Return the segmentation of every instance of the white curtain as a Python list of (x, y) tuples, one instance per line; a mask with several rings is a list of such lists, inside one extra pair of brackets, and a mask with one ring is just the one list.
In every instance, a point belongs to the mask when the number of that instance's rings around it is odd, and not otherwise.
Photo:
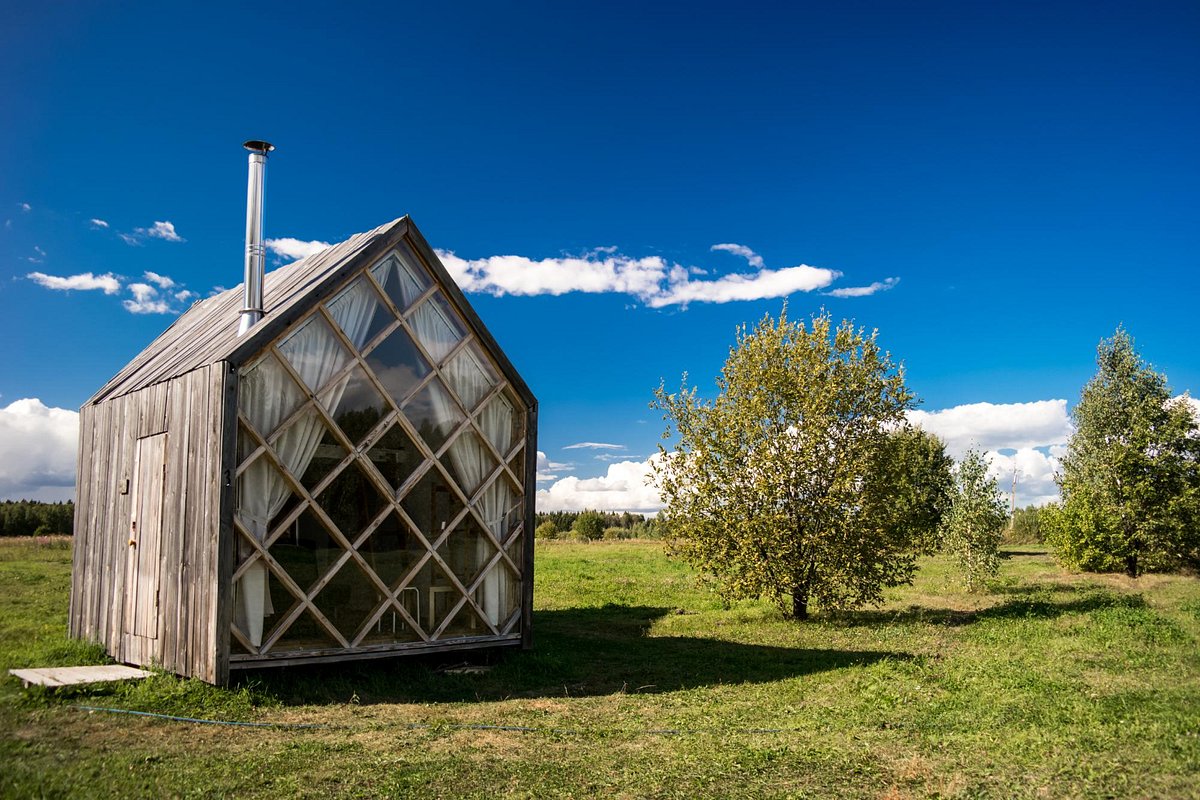
[(396, 277), (401, 296), (397, 305), (401, 311), (405, 310), (423, 293), (426, 283), (420, 274), (404, 259), (400, 258), (396, 254), (372, 268), (371, 272), (381, 286), (388, 286), (387, 280), (391, 269), (396, 268)]
[(462, 333), (440, 305), (434, 302), (437, 294), (418, 307), (408, 319), (421, 343), (432, 358), (435, 364), (440, 364), (462, 337)]
[[(346, 364), (349, 355), (319, 315), (313, 315), (278, 346), (310, 390), (319, 389)], [(239, 515), (247, 529), (259, 542), (265, 541), (270, 521), (286, 503), (291, 491), (280, 472), (264, 457), (260, 457), (241, 475)], [(261, 643), (264, 616), (274, 613), (269, 586), (269, 571), (261, 558), (249, 566), (235, 588), (235, 606), (239, 626), (257, 648)], [(242, 406), (250, 420), (277, 423), (286, 409), (279, 400), (296, 389), (283, 369), (275, 365), (274, 369), (253, 369), (248, 374), (252, 378), (243, 385)], [(278, 437), (274, 449), (290, 473), (298, 478), (306, 471), (325, 433), (321, 418), (315, 409), (310, 409)], [(330, 313), (356, 348), (360, 348), (379, 304), (370, 286), (360, 279), (329, 304)], [(332, 412), (340, 401), (349, 380), (349, 375), (324, 389), (317, 397)]]

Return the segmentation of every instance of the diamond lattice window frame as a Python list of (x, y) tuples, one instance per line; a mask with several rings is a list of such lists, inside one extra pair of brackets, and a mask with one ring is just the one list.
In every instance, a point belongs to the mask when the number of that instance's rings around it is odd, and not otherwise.
[[(537, 405), (524, 399), (527, 389), (439, 264), (420, 257), (411, 242), (405, 241), (349, 273), (239, 368), (244, 377), (266, 359), (275, 359), (290, 387), (305, 398), (266, 432), (258, 430), (246, 407), (238, 406), (233, 526), (236, 543), (231, 585), (234, 610), (229, 632), (231, 667), (314, 660), (511, 643), (528, 643), (532, 571), (532, 476), (514, 472), (513, 464), (531, 464)], [(313, 518), (338, 549), (310, 585), (296, 579), (271, 551), (288, 534), (301, 541), (301, 520)], [(363, 375), (383, 404), (369, 431), (357, 438), (344, 431), (328, 401), (355, 374)], [(351, 470), (382, 503), (360, 530), (347, 530), (322, 503), (321, 496)], [(312, 385), (284, 344), (307, 326), (322, 327), (348, 357), (323, 370), (320, 385)], [(288, 431), (303, 426), (319, 428), (342, 455), (313, 485), (305, 486), (306, 462), (289, 468)], [(421, 548), (395, 580), (384, 579), (363, 550), (381, 526), (399, 521), (400, 532)], [(263, 458), (287, 489), (258, 534), (247, 521), (245, 474)], [(334, 619), (321, 595), (343, 572), (356, 569), (372, 599), (353, 627)], [(439, 530), (427, 530), (406, 510), (405, 501), (430, 475), (460, 508)], [(396, 428), (416, 450), (420, 460), (400, 485), (394, 486), (374, 462), (371, 450)], [(371, 356), (400, 334), (421, 361), (402, 393), (381, 378)], [(353, 290), (376, 303), (369, 336), (357, 346), (333, 304)], [(405, 263), (421, 272), (410, 297), (389, 286), (381, 267)], [(248, 630), (246, 602), (253, 573), (259, 573), (266, 606), (258, 631)], [(507, 437), (485, 415), (499, 400), (512, 410)], [(302, 622), (315, 625), (326, 641), (289, 641), (289, 633)], [(437, 438), (416, 425), (418, 403), (433, 409)], [(276, 609), (270, 598), (282, 588), (290, 607)], [(486, 376), (489, 386), (471, 385), (471, 371)], [(497, 518), (495, 502), (512, 502)], [(441, 431), (438, 413), (452, 421)], [(298, 438), (315, 438), (305, 429)], [(470, 482), (462, 473), (474, 469)]]

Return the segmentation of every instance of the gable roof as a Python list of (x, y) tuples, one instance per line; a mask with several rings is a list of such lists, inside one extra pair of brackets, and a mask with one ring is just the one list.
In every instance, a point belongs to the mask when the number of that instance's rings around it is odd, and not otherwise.
[(355, 235), (336, 245), (267, 273), (264, 282), (264, 317), (242, 336), (238, 336), (239, 315), (242, 307), (242, 285), (196, 303), (90, 398), (87, 404), (94, 404), (157, 384), (220, 361), (229, 361), (235, 368), (246, 362), (322, 300), (326, 299), (351, 275), (371, 265), (405, 240), (425, 263), (450, 300), (497, 363), (514, 389), (530, 408), (536, 408), (537, 401), (408, 215), (366, 232)]

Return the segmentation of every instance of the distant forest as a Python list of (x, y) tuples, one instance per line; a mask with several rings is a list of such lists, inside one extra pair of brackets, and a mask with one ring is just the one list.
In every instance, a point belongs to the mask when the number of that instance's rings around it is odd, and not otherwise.
[(74, 505), (72, 501), (49, 503), (27, 500), (0, 500), (0, 536), (69, 534), (73, 534)]

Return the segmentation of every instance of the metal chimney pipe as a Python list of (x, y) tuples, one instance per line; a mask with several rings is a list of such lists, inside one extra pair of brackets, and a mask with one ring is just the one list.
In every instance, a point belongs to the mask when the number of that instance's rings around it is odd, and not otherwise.
[(269, 142), (252, 140), (244, 143), (244, 148), (249, 151), (248, 164), (245, 271), (243, 308), (240, 313), (239, 336), (244, 334), (263, 317), (263, 288), (265, 268), (265, 247), (263, 243), (263, 203), (265, 167), (268, 153), (275, 149)]

